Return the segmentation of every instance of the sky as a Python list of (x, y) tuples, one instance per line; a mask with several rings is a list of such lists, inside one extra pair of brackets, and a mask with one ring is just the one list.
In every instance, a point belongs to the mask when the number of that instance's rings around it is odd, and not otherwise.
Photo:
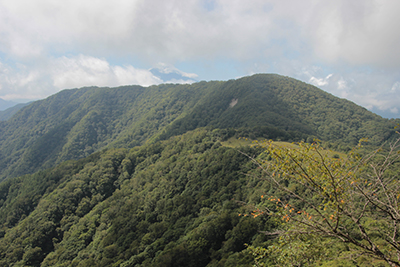
[[(146, 86), (168, 82), (208, 81), (234, 79), (258, 73), (275, 73), (295, 78), (314, 85), (340, 98), (344, 98), (386, 117), (400, 117), (400, 32), (399, 0), (337, 0), (333, 1), (313, 0), (145, 0), (73, 0), (65, 1), (43, 0), (0, 0), (0, 98), (11, 101), (23, 102), (45, 98), (62, 90), (87, 86), (116, 86), (134, 84)], [(166, 81), (152, 74), (149, 69), (159, 67), (163, 72), (177, 71), (186, 79)]]

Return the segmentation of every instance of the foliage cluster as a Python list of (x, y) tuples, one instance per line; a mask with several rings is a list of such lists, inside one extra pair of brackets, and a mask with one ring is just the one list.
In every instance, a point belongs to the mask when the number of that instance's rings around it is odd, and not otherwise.
[(267, 214), (282, 220), (281, 228), (273, 232), (279, 236), (278, 242), (266, 249), (251, 247), (250, 249), (261, 265), (272, 258), (278, 265), (295, 266), (309, 265), (333, 258), (346, 260), (358, 266), (367, 260), (371, 265), (371, 259), (379, 266), (387, 266), (382, 263), (400, 267), (400, 240), (399, 236), (400, 206), (399, 200), (400, 190), (398, 179), (400, 150), (399, 139), (388, 147), (363, 156), (359, 153), (361, 144), (344, 157), (332, 157), (321, 148), (318, 143), (299, 143), (297, 147), (276, 146), (272, 141), (259, 144), (266, 151), (253, 161), (260, 167), (265, 178), (278, 189), (272, 194), (261, 195), (260, 203), (252, 214), (256, 217), (262, 214)]

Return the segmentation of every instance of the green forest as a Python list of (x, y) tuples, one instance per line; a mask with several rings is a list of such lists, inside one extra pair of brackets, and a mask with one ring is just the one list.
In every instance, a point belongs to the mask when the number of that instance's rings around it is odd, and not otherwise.
[(349, 101), (337, 98), (315, 87), (288, 77), (271, 74), (260, 74), (231, 81), (200, 82), (189, 85), (167, 84), (149, 87), (131, 86), (112, 88), (91, 87), (65, 90), (46, 99), (29, 104), (0, 124), (0, 266), (350, 266), (400, 266), (400, 239), (398, 235), (400, 216), (398, 177), (399, 169), (398, 119), (387, 120)]

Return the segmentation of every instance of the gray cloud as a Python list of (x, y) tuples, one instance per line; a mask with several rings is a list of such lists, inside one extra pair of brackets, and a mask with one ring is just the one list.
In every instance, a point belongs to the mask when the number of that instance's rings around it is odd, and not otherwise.
[(341, 60), (354, 64), (371, 64), (380, 67), (400, 67), (400, 54), (395, 51), (400, 43), (400, 32), (393, 28), (400, 23), (400, 17), (395, 13), (400, 7), (400, 2), (387, 0), (323, 1), (304, 0), (273, 1), (255, 0), (246, 2), (237, 0), (215, 0), (212, 4), (213, 9), (206, 8), (204, 1), (197, 0), (179, 1), (146, 0), (130, 1), (87, 1), (75, 0), (66, 2), (42, 0), (33, 1), (23, 0), (18, 1), (6, 0), (0, 4), (0, 20), (2, 39), (0, 47), (4, 53), (10, 53), (18, 57), (37, 56), (41, 54), (57, 51), (61, 53), (77, 50), (84, 54), (100, 54), (110, 56), (117, 54), (137, 56), (149, 61), (166, 61), (173, 63), (177, 61), (222, 56), (244, 60), (262, 55), (273, 56), (271, 50), (280, 57), (287, 50), (295, 51), (330, 62)]
[(363, 0), (349, 1), (339, 0), (341, 1), (327, 2), (314, 7), (316, 11), (311, 14), (309, 22), (301, 28), (307, 29), (317, 56), (319, 56), (331, 62), (342, 60), (356, 65), (367, 64), (377, 67), (391, 68), (400, 66), (400, 56), (397, 52), (397, 48), (400, 42), (400, 32), (395, 30), (395, 25), (399, 25), (400, 19), (397, 12), (400, 7), (400, 2), (396, 1), (384, 0), (377, 1), (373, 0)]

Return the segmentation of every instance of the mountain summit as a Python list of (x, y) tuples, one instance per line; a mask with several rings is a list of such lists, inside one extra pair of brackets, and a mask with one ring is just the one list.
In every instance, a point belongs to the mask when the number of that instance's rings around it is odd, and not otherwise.
[(153, 75), (163, 81), (163, 83), (173, 83), (188, 84), (196, 82), (197, 75), (195, 74), (187, 73), (183, 72), (176, 68), (172, 66), (166, 65), (168, 64), (159, 63), (156, 67), (149, 70)]

